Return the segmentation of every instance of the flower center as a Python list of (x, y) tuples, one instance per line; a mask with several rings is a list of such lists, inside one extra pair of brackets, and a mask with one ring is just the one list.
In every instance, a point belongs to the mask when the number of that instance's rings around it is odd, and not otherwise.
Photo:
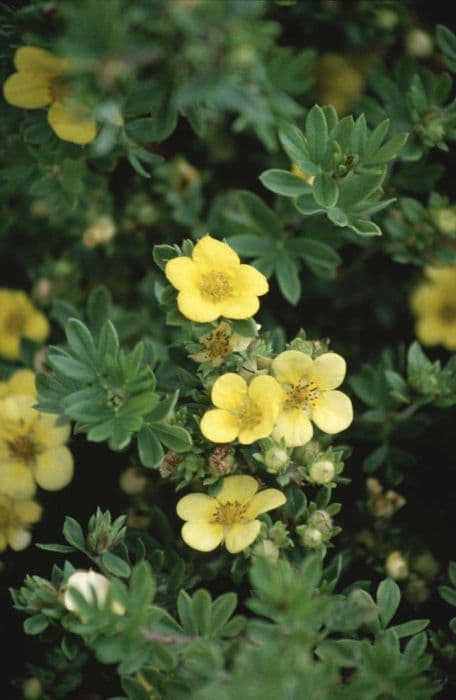
[(203, 347), (211, 359), (219, 358), (219, 357), (223, 358), (229, 354), (229, 341), (230, 335), (228, 332), (221, 330), (215, 330), (203, 343)]
[(237, 500), (232, 502), (229, 501), (223, 504), (219, 504), (217, 510), (214, 515), (212, 522), (220, 524), (224, 526), (231, 526), (234, 524), (242, 522), (244, 518), (247, 507), (248, 506), (240, 504)]
[(35, 459), (39, 451), (36, 443), (31, 440), (28, 436), (21, 436), (12, 441), (8, 442), (8, 446), (12, 457), (18, 459), (28, 462)]
[(0, 495), (0, 531), (5, 531), (12, 524), (11, 509), (8, 498)]
[(20, 335), (24, 327), (26, 319), (26, 316), (22, 310), (13, 310), (6, 318), (4, 324), (4, 329), (6, 333), (15, 336)]
[(216, 271), (212, 271), (201, 276), (200, 289), (202, 295), (214, 303), (220, 302), (232, 296), (233, 292), (233, 288), (229, 279), (225, 273)]
[(245, 397), (237, 413), (241, 430), (252, 429), (261, 422), (262, 416), (262, 412), (259, 406), (248, 397)]
[(456, 321), (456, 303), (446, 302), (439, 308), (439, 316), (442, 321), (448, 323)]
[(315, 404), (320, 392), (315, 383), (303, 379), (297, 384), (293, 385), (288, 388), (284, 405), (284, 409), (303, 408), (308, 412)]

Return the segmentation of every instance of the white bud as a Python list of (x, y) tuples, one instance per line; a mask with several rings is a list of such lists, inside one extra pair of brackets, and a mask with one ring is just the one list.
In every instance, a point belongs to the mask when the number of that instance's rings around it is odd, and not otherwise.
[(331, 517), (327, 511), (321, 510), (316, 510), (309, 519), (309, 523), (323, 534), (330, 534), (332, 527), (332, 521)]
[(323, 538), (321, 531), (314, 527), (307, 527), (302, 535), (302, 540), (304, 545), (309, 548), (317, 549), (321, 546)]
[(326, 484), (332, 481), (335, 473), (335, 469), (333, 461), (327, 460), (319, 460), (315, 462), (311, 465), (309, 470), (309, 474), (313, 482), (319, 484)]
[(277, 446), (273, 446), (266, 450), (264, 454), (264, 463), (268, 471), (275, 473), (279, 472), (285, 469), (289, 462), (289, 455), (285, 449)]
[[(107, 577), (92, 570), (87, 571), (77, 571), (68, 578), (67, 585), (67, 589), (64, 595), (64, 604), (67, 609), (72, 612), (79, 613), (77, 601), (73, 595), (71, 589), (77, 590), (85, 599), (90, 605), (94, 605), (99, 608), (103, 608), (106, 602), (111, 584)], [(123, 614), (125, 610), (124, 606), (118, 602), (114, 602), (111, 609), (117, 614)]]

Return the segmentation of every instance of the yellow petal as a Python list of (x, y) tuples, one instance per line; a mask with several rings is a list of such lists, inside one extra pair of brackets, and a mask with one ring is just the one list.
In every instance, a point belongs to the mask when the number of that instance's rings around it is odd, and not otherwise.
[(446, 348), (451, 351), (456, 350), (456, 323), (453, 322), (452, 324), (448, 324), (442, 334), (442, 345)]
[(211, 397), (213, 404), (219, 408), (230, 410), (238, 409), (246, 397), (247, 393), (247, 385), (245, 379), (234, 373), (226, 373), (217, 379), (212, 388)]
[(339, 391), (324, 391), (317, 399), (312, 409), (311, 416), (313, 421), (321, 430), (330, 434), (334, 434), (346, 429), (351, 423), (353, 419), (353, 410), (351, 401), (348, 396)]
[(284, 439), (286, 446), (291, 447), (303, 446), (311, 440), (313, 433), (313, 427), (306, 413), (301, 408), (294, 408), (282, 411), (277, 419), (273, 431), (273, 435), (276, 440)]
[(239, 255), (228, 245), (215, 239), (211, 235), (206, 235), (198, 241), (194, 248), (192, 256), (193, 260), (196, 264), (204, 269), (222, 269), (228, 267), (238, 266), (240, 263)]
[(270, 510), (280, 507), (286, 502), (286, 498), (284, 494), (277, 489), (266, 489), (255, 494), (249, 504), (245, 513), (245, 517), (254, 519), (259, 515)]
[(37, 522), (40, 520), (42, 513), (42, 508), (40, 504), (35, 501), (29, 500), (19, 500), (15, 502), (15, 513), (23, 523), (32, 524)]
[(209, 300), (204, 298), (196, 287), (190, 287), (190, 288), (180, 291), (177, 298), (177, 305), (179, 310), (182, 315), (191, 320), (198, 323), (208, 323), (216, 320), (221, 316), (220, 304), (215, 304)]
[(427, 315), (418, 320), (415, 327), (416, 335), (420, 342), (426, 345), (434, 345), (441, 342), (444, 329), (444, 325), (437, 316)]
[(49, 322), (43, 314), (39, 312), (34, 312), (28, 316), (23, 331), (23, 335), (39, 342), (43, 341), (48, 337), (50, 330)]
[(4, 551), (8, 545), (8, 544), (6, 535), (7, 534), (0, 530), (0, 553)]
[(8, 395), (22, 394), (32, 396), (36, 396), (35, 373), (28, 369), (22, 369), (15, 372), (10, 378), (8, 382)]
[(168, 280), (176, 289), (181, 290), (187, 288), (192, 285), (196, 285), (198, 277), (198, 272), (194, 262), (189, 257), (181, 256), (179, 257), (175, 257), (168, 261), (165, 267), (165, 274)]
[(253, 266), (245, 264), (241, 264), (239, 268), (236, 271), (235, 284), (238, 289), (240, 288), (251, 294), (258, 296), (266, 294), (269, 290), (269, 285), (265, 276), (255, 268)]
[(18, 335), (14, 335), (0, 334), (0, 355), (9, 360), (16, 360), (19, 358), (20, 348), (20, 338)]
[(239, 294), (222, 301), (218, 305), (221, 314), (227, 318), (236, 320), (240, 320), (252, 317), (256, 314), (260, 306), (258, 297), (246, 292), (240, 292)]
[(252, 428), (243, 428), (239, 433), (239, 440), (240, 444), (249, 445), (259, 440), (271, 436), (273, 429), (274, 421), (269, 415), (265, 418), (264, 418)]
[(218, 524), (213, 524), (206, 522), (186, 522), (181, 530), (182, 538), (186, 544), (196, 550), (204, 552), (212, 551), (222, 542), (224, 535), (224, 529), (222, 525)]
[(65, 487), (71, 481), (73, 474), (73, 458), (71, 453), (66, 447), (58, 446), (47, 450), (37, 457), (36, 464), (35, 478), (39, 486), (44, 489), (50, 491), (57, 491)]
[(177, 515), (183, 520), (192, 521), (209, 521), (213, 519), (218, 506), (216, 499), (202, 493), (193, 493), (185, 496), (178, 501), (176, 508)]
[(33, 407), (35, 400), (34, 396), (22, 395), (17, 395), (6, 398), (0, 402), (0, 433), (6, 440), (26, 436), (30, 431), (38, 418), (39, 414)]
[(261, 375), (254, 378), (249, 385), (248, 390), (248, 394), (250, 398), (274, 419), (279, 414), (280, 405), (284, 397), (284, 393), (278, 381), (273, 377), (265, 375)]
[(248, 475), (233, 475), (223, 479), (222, 485), (220, 491), (216, 494), (216, 498), (219, 503), (224, 504), (228, 502), (237, 502), (243, 505), (249, 502), (258, 490), (258, 482), (252, 477)]
[(10, 75), (3, 85), (3, 92), (6, 102), (16, 107), (27, 109), (34, 109), (47, 106), (51, 101), (50, 81), (48, 76), (33, 72), (20, 72)]
[(293, 350), (289, 350), (281, 353), (275, 358), (272, 364), (272, 368), (274, 373), (279, 382), (293, 385), (298, 383), (302, 379), (307, 376), (312, 365), (312, 361), (310, 357), (304, 353)]
[(38, 419), (34, 426), (34, 433), (38, 444), (42, 447), (48, 448), (60, 446), (67, 442), (70, 434), (70, 424), (66, 423), (62, 425), (57, 425), (57, 415), (51, 414), (39, 413)]
[(28, 547), (31, 541), (31, 534), (27, 530), (19, 528), (10, 528), (8, 531), (8, 541), (11, 548), (15, 551), (20, 551)]
[(346, 362), (341, 356), (335, 353), (325, 353), (315, 359), (309, 372), (309, 379), (314, 382), (319, 389), (328, 390), (335, 389), (343, 382), (346, 371)]
[(412, 310), (419, 315), (426, 315), (430, 313), (437, 313), (438, 310), (441, 304), (441, 295), (439, 290), (435, 285), (428, 283), (421, 283), (413, 292), (410, 299)]
[(48, 51), (39, 47), (27, 46), (23, 46), (16, 51), (14, 57), (14, 65), (18, 71), (29, 71), (56, 76), (63, 72), (68, 65), (68, 60), (59, 58)]
[(24, 499), (28, 499), (33, 497), (36, 491), (36, 486), (31, 471), (25, 463), (14, 461), (0, 463), (0, 492), (13, 498)]
[(218, 443), (223, 443), (232, 442), (238, 436), (239, 428), (239, 422), (237, 418), (227, 411), (223, 409), (214, 409), (206, 412), (201, 419), (200, 426), (201, 431), (208, 440)]
[(226, 535), (226, 539), (225, 544), (226, 548), (230, 553), (235, 554), (246, 548), (254, 542), (260, 532), (261, 524), (258, 520), (254, 520), (247, 523), (239, 523), (230, 527)]
[(56, 134), (60, 139), (80, 145), (84, 145), (93, 141), (96, 136), (97, 128), (95, 120), (90, 117), (88, 111), (82, 107), (72, 106), (58, 102), (54, 102), (51, 106), (48, 112), (48, 122)]

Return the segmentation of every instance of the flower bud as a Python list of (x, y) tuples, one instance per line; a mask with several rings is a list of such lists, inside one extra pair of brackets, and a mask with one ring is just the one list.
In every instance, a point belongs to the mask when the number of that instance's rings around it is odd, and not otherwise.
[(22, 685), (22, 693), (25, 700), (39, 700), (42, 696), (42, 685), (39, 679), (35, 677), (32, 677), (25, 680)]
[(304, 465), (310, 462), (317, 457), (320, 452), (320, 445), (317, 440), (312, 440), (305, 445), (298, 447), (293, 450), (293, 459), (299, 464)]
[(211, 471), (217, 475), (223, 476), (229, 474), (231, 472), (235, 462), (234, 455), (234, 449), (228, 445), (219, 445), (213, 449), (209, 456), (208, 461)]
[(271, 473), (278, 473), (286, 469), (289, 462), (289, 456), (287, 450), (281, 447), (277, 446), (269, 447), (264, 454), (264, 463), (267, 469)]
[(388, 576), (395, 580), (403, 580), (407, 578), (409, 574), (409, 571), (407, 561), (399, 551), (392, 551), (388, 556), (385, 562), (385, 569)]
[(433, 217), (436, 225), (440, 232), (444, 234), (451, 235), (456, 234), (456, 207), (448, 207), (439, 210), (434, 213)]
[(140, 470), (134, 467), (130, 466), (121, 474), (119, 484), (122, 491), (128, 495), (137, 495), (143, 492), (147, 486), (148, 480), (145, 474)]
[[(103, 608), (106, 602), (111, 584), (108, 578), (90, 569), (89, 571), (77, 571), (70, 576), (67, 582), (67, 588), (64, 595), (64, 605), (70, 612), (79, 613), (77, 600), (74, 597), (70, 589), (75, 589), (82, 595), (89, 604)], [(114, 601), (112, 605), (112, 611), (119, 615), (124, 614), (125, 608), (120, 602)]]
[(332, 529), (332, 519), (328, 512), (323, 510), (316, 510), (309, 519), (309, 524), (313, 526), (323, 534), (329, 534)]
[(266, 558), (272, 562), (276, 562), (279, 557), (279, 550), (277, 546), (271, 539), (266, 539), (262, 541), (255, 545), (253, 552), (256, 555), (262, 556)]
[(166, 478), (173, 474), (177, 469), (178, 466), (181, 461), (181, 457), (176, 453), (170, 450), (165, 454), (165, 455), (163, 460), (159, 467), (159, 471), (162, 478)]
[(325, 459), (326, 460), (318, 460), (311, 465), (309, 469), (309, 475), (313, 482), (317, 484), (326, 484), (331, 482), (334, 476), (335, 472), (335, 467), (333, 462), (329, 460)]
[(316, 549), (320, 548), (322, 544), (323, 538), (321, 531), (314, 527), (308, 526), (302, 531), (301, 536), (303, 545), (309, 548)]
[(413, 28), (407, 35), (405, 41), (405, 52), (410, 56), (421, 58), (425, 58), (431, 56), (433, 51), (433, 41), (431, 36), (426, 32), (417, 28)]

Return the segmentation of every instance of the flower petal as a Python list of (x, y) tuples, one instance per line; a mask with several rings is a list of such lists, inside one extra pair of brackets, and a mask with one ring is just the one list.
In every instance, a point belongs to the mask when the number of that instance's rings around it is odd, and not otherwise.
[(260, 532), (261, 524), (259, 520), (254, 520), (247, 523), (239, 523), (230, 527), (226, 535), (225, 546), (230, 553), (235, 554), (246, 548), (254, 542)]
[(41, 342), (45, 340), (49, 334), (50, 330), (50, 326), (46, 317), (41, 312), (32, 312), (27, 318), (23, 331), (23, 335), (39, 342)]
[(42, 447), (48, 448), (60, 446), (67, 442), (70, 435), (70, 424), (66, 423), (62, 425), (57, 425), (57, 416), (53, 414), (49, 414), (39, 413), (38, 418), (34, 426), (34, 432), (37, 443)]
[(239, 432), (239, 422), (237, 418), (227, 411), (223, 409), (213, 409), (206, 412), (201, 419), (200, 426), (201, 431), (208, 440), (218, 443), (226, 443), (235, 440)]
[(3, 85), (3, 92), (6, 102), (13, 106), (25, 109), (34, 109), (44, 107), (51, 103), (50, 81), (48, 76), (34, 72), (18, 72), (9, 76)]
[(31, 471), (25, 463), (14, 461), (0, 463), (0, 492), (12, 498), (25, 499), (33, 497), (36, 491), (36, 486)]
[(42, 507), (38, 502), (30, 500), (19, 500), (15, 502), (15, 513), (20, 519), (24, 523), (30, 524), (38, 522), (40, 520), (42, 513)]
[(186, 522), (181, 530), (182, 538), (186, 544), (196, 550), (204, 552), (212, 551), (222, 542), (224, 535), (224, 529), (222, 525), (218, 524), (213, 524), (206, 522)]
[(274, 374), (279, 382), (293, 385), (298, 383), (302, 379), (307, 376), (309, 371), (312, 366), (312, 359), (305, 353), (293, 350), (289, 350), (281, 353), (273, 360), (272, 367)]
[(301, 408), (293, 408), (281, 412), (276, 421), (273, 432), (274, 439), (279, 440), (284, 439), (286, 446), (291, 447), (296, 447), (305, 445), (311, 440), (313, 433), (313, 428), (308, 416)]
[(16, 50), (14, 57), (14, 65), (19, 72), (28, 71), (35, 72), (39, 74), (44, 73), (50, 75), (55, 76), (61, 73), (68, 67), (69, 61), (66, 59), (62, 59), (56, 56), (44, 49), (38, 47), (28, 46), (23, 46)]
[(221, 314), (220, 305), (214, 303), (209, 300), (204, 298), (196, 287), (190, 287), (190, 288), (180, 291), (177, 298), (177, 305), (181, 314), (187, 318), (197, 323), (208, 323), (217, 320)]
[(44, 489), (50, 491), (57, 491), (64, 488), (71, 480), (73, 476), (73, 458), (71, 452), (65, 446), (59, 446), (48, 449), (37, 457), (36, 464), (35, 478), (39, 486)]
[(185, 496), (178, 501), (176, 508), (177, 515), (182, 519), (188, 521), (208, 521), (212, 520), (218, 507), (216, 499), (202, 493), (193, 493)]
[(210, 235), (206, 235), (199, 240), (195, 246), (192, 256), (194, 262), (205, 269), (222, 269), (228, 267), (238, 266), (241, 263), (239, 257), (233, 249), (225, 243), (217, 240)]
[(442, 345), (449, 350), (452, 351), (456, 350), (456, 323), (452, 321), (452, 323), (448, 325), (442, 333)]
[(442, 336), (445, 330), (445, 326), (437, 316), (431, 315), (425, 315), (417, 321), (415, 329), (416, 335), (420, 342), (426, 345), (434, 345), (440, 343), (442, 339)]
[(25, 395), (36, 396), (35, 374), (32, 370), (26, 369), (20, 369), (12, 375), (7, 384), (8, 395), (14, 395), (21, 394)]
[(268, 414), (252, 428), (243, 428), (239, 433), (239, 441), (241, 444), (248, 445), (261, 439), (268, 437), (272, 434), (274, 423), (274, 418)]
[(179, 290), (185, 289), (192, 285), (196, 285), (198, 276), (198, 272), (194, 262), (189, 257), (183, 256), (179, 256), (169, 260), (165, 267), (165, 273), (166, 277), (173, 287)]
[(343, 382), (346, 371), (346, 363), (343, 357), (338, 354), (329, 352), (321, 355), (315, 359), (309, 372), (309, 379), (315, 383), (319, 390), (329, 390), (337, 388)]
[(217, 379), (212, 388), (211, 397), (213, 404), (219, 408), (230, 410), (239, 408), (246, 396), (248, 391), (246, 381), (241, 377), (234, 373), (226, 373)]
[(263, 513), (281, 506), (286, 502), (286, 497), (280, 490), (271, 488), (259, 492), (255, 494), (249, 504), (245, 513), (245, 518), (254, 518)]
[(252, 295), (251, 293), (242, 292), (220, 302), (217, 307), (220, 309), (220, 314), (230, 319), (239, 320), (250, 318), (256, 314), (260, 306), (260, 304), (257, 296)]
[(8, 533), (8, 542), (11, 548), (15, 551), (20, 551), (28, 547), (31, 541), (31, 534), (27, 530), (15, 527), (16, 528), (9, 528)]
[(233, 476), (224, 477), (220, 491), (216, 495), (216, 499), (219, 503), (224, 504), (228, 502), (237, 502), (243, 505), (249, 502), (258, 490), (258, 482), (252, 476), (246, 475), (233, 475)]
[(95, 120), (91, 118), (89, 112), (84, 107), (68, 105), (61, 102), (54, 102), (51, 106), (48, 112), (48, 122), (58, 137), (63, 140), (80, 145), (84, 145), (93, 141), (96, 138), (97, 128)]
[(351, 401), (348, 396), (339, 391), (325, 391), (320, 394), (312, 408), (311, 417), (314, 422), (321, 430), (330, 434), (334, 434), (346, 429), (351, 423), (353, 419), (353, 410)]
[(241, 288), (256, 296), (261, 296), (265, 294), (269, 291), (269, 285), (265, 276), (253, 266), (242, 263), (236, 273), (235, 283), (237, 288)]
[(249, 385), (248, 390), (248, 396), (275, 420), (279, 412), (281, 403), (284, 396), (283, 390), (278, 381), (273, 377), (265, 375), (261, 375), (254, 378)]

